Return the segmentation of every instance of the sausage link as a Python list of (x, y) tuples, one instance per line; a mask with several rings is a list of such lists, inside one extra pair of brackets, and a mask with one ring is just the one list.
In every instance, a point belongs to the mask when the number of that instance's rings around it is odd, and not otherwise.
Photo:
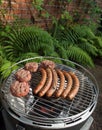
[(68, 75), (68, 72), (64, 71), (63, 71), (63, 73), (67, 81), (67, 83), (66, 87), (61, 96), (64, 98), (66, 98), (72, 87), (73, 81), (72, 82), (72, 78), (69, 73)]
[(69, 72), (69, 73), (71, 76), (73, 80), (73, 87), (69, 93), (68, 96), (69, 99), (71, 100), (75, 97), (78, 92), (80, 84), (78, 77), (72, 72)]
[(62, 71), (58, 69), (56, 69), (58, 76), (59, 74), (60, 81), (60, 85), (58, 89), (57, 91), (56, 89), (56, 94), (55, 95), (56, 97), (60, 97), (60, 96), (62, 93), (64, 89), (65, 79), (64, 75)]
[(40, 98), (41, 97), (44, 96), (46, 92), (47, 92), (51, 85), (52, 81), (52, 72), (50, 68), (48, 68), (46, 69), (47, 75), (47, 80), (44, 86), (39, 93)]
[(40, 68), (40, 71), (42, 76), (41, 80), (38, 85), (34, 88), (33, 92), (35, 93), (33, 94), (36, 94), (41, 90), (44, 85), (46, 81), (47, 75), (46, 70), (42, 68)]
[(57, 87), (58, 77), (56, 71), (53, 69), (51, 69), (53, 78), (52, 81), (51, 87), (49, 89), (46, 94), (47, 97), (51, 97), (54, 93), (55, 92)]

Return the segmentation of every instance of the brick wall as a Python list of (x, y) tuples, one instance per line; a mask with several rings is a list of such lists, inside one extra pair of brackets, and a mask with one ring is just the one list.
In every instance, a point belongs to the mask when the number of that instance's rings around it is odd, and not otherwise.
[[(90, 8), (86, 5), (83, 5), (83, 4), (82, 0), (72, 0), (74, 1), (68, 4), (64, 3), (62, 6), (58, 0), (46, 0), (44, 2), (43, 8), (46, 10), (41, 11), (37, 11), (33, 5), (31, 4), (31, 0), (11, 0), (11, 4), (9, 4), (7, 0), (4, 0), (2, 3), (0, 11), (0, 20), (1, 20), (5, 23), (11, 22), (9, 23), (11, 23), (15, 21), (15, 18), (18, 23), (20, 23), (22, 20), (23, 24), (27, 24), (29, 25), (34, 24), (41, 27), (45, 28), (46, 27), (51, 26), (52, 20), (53, 15), (54, 17), (59, 18), (61, 13), (62, 8), (66, 8), (70, 13), (70, 14), (74, 14), (79, 13), (80, 17), (80, 22), (84, 17), (88, 18), (88, 8)], [(102, 8), (102, 0), (97, 0), (97, 4)], [(50, 15), (48, 18), (46, 15), (46, 19), (44, 16), (46, 13), (47, 11)], [(85, 11), (86, 8), (86, 13)], [(52, 3), (50, 2), (52, 1)]]
[(99, 7), (102, 9), (102, 0), (96, 0)]

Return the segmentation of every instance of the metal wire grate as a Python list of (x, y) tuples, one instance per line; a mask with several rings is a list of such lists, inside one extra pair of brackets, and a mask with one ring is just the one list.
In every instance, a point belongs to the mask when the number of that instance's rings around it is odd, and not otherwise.
[[(11, 109), (19, 115), (21, 115), (23, 114), (24, 116), (33, 120), (34, 118), (34, 121), (36, 117), (44, 119), (44, 120), (52, 118), (58, 119), (74, 116), (79, 114), (86, 110), (94, 101), (96, 95), (95, 90), (95, 86), (94, 85), (88, 77), (87, 77), (81, 72), (76, 69), (72, 69), (69, 67), (61, 65), (57, 65), (57, 68), (68, 71), (70, 70), (74, 72), (76, 74), (80, 81), (80, 88), (78, 93), (75, 98), (71, 101), (67, 99), (58, 98), (58, 99), (54, 97), (50, 98), (46, 98), (46, 97), (41, 98), (37, 96), (33, 95), (32, 89), (39, 81), (41, 77), (40, 73), (35, 73), (32, 75), (33, 79), (31, 82), (31, 86), (29, 94), (26, 97), (22, 98), (18, 98), (11, 95), (10, 90), (9, 88), (11, 83), (15, 80), (15, 72), (13, 72), (5, 82), (3, 87), (4, 97), (7, 103)], [(58, 80), (58, 86), (59, 84), (60, 80), (59, 82)], [(65, 82), (67, 82), (66, 80)]]

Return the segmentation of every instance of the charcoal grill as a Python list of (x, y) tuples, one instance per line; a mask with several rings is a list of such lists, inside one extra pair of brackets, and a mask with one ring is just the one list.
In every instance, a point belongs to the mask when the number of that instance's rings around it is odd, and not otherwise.
[[(2, 101), (4, 108), (13, 118), (25, 124), (36, 128), (47, 129), (59, 129), (70, 128), (83, 122), (87, 120), (90, 116), (94, 110), (96, 106), (99, 92), (97, 83), (95, 79), (91, 73), (88, 70), (76, 63), (65, 59), (52, 57), (44, 57), (40, 56), (42, 57), (37, 57), (26, 59), (15, 64), (16, 65), (17, 65), (30, 61), (34, 61), (38, 60), (41, 61), (45, 59), (47, 59), (54, 60), (57, 68), (68, 71), (72, 71), (76, 74), (79, 79), (80, 83), (80, 88), (78, 92), (78, 93), (73, 100), (51, 97), (52, 98), (41, 97), (41, 98), (36, 95), (33, 95), (32, 88), (34, 87), (33, 85), (38, 83), (41, 77), (40, 73), (36, 73), (31, 76), (36, 77), (31, 82), (31, 86), (29, 94), (25, 97), (21, 98), (13, 97), (10, 91), (10, 85), (15, 79), (15, 72), (18, 70), (13, 71), (8, 78), (4, 81), (1, 89)], [(60, 60), (64, 62), (64, 64), (60, 64), (56, 63), (59, 59)], [(60, 80), (59, 78), (58, 82), (57, 87), (59, 86)], [(65, 81), (65, 85), (66, 83), (68, 81)], [(74, 67), (71, 66), (74, 65)]]

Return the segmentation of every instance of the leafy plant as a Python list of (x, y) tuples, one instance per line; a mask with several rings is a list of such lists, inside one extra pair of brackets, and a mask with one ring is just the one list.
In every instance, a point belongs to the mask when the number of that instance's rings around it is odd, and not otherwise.
[(79, 25), (72, 26), (73, 30), (77, 33), (79, 34), (79, 36), (89, 39), (93, 39), (95, 36), (95, 35), (91, 29), (89, 29), (91, 28), (85, 25), (83, 25), (77, 24)]
[(100, 36), (96, 36), (94, 32), (88, 27), (84, 25), (85, 26), (77, 25), (75, 26), (67, 26), (63, 28), (63, 29), (59, 27), (56, 33), (55, 37), (59, 42), (62, 47), (63, 45), (63, 47), (66, 51), (67, 52), (67, 56), (68, 58), (84, 65), (94, 66), (93, 59), (93, 58), (98, 56), (102, 56), (102, 38)]
[(102, 37), (98, 36), (96, 36), (93, 40), (93, 44), (97, 49), (97, 56), (102, 57)]
[[(51, 37), (52, 36), (45, 31), (41, 29), (34, 27), (25, 27), (27, 28), (23, 28), (20, 30), (12, 30), (9, 35), (7, 34), (5, 34), (6, 38), (5, 36), (6, 40), (3, 43), (6, 54), (7, 59), (14, 62), (15, 61), (23, 60), (23, 59), (34, 56), (54, 56), (72, 60), (76, 61), (78, 63), (85, 65), (92, 66), (94, 65), (90, 56), (91, 55), (96, 55), (97, 48), (92, 44), (88, 44), (89, 42), (84, 38), (80, 38), (80, 33), (79, 33), (72, 28), (71, 27), (64, 30), (59, 30), (56, 36), (56, 39)], [(82, 36), (85, 37), (85, 36), (84, 32)], [(91, 36), (92, 38), (94, 37), (92, 36)], [(79, 42), (80, 40), (80, 44)]]
[(0, 66), (0, 75), (2, 78), (3, 79), (7, 78), (11, 73), (13, 71), (19, 68), (19, 66), (15, 65), (16, 66), (12, 66), (16, 63), (14, 62), (12, 62), (8, 60), (4, 59), (3, 58), (2, 63)]
[(41, 10), (43, 9), (42, 6), (44, 2), (44, 0), (33, 0), (32, 3), (35, 8), (40, 11)]
[(91, 56), (102, 56), (101, 53), (102, 55), (101, 50), (102, 52), (102, 37), (97, 35), (95, 35), (95, 33), (88, 27), (84, 25), (85, 26), (74, 26), (74, 28), (73, 29), (79, 34), (80, 38), (79, 37), (78, 41), (79, 44), (77, 44)]
[[(16, 62), (29, 58), (39, 56), (47, 56), (60, 57), (64, 59), (68, 59), (76, 62), (81, 64), (81, 65), (94, 67), (94, 64), (92, 58), (95, 56), (102, 56), (102, 40), (101, 36), (95, 36), (95, 35), (92, 31), (92, 30), (87, 27), (77, 26), (71, 26), (64, 28), (59, 27), (55, 36), (56, 37), (52, 37), (48, 32), (36, 27), (32, 26), (33, 27), (25, 27), (17, 30), (13, 29), (10, 30), (12, 31), (3, 32), (3, 35), (0, 37), (4, 39), (3, 40), (0, 44), (0, 52), (1, 56), (0, 58), (1, 62), (0, 67), (0, 75), (4, 77), (5, 78), (12, 70), (11, 68), (5, 76), (5, 72), (4, 74), (5, 69), (11, 66)], [(58, 59), (56, 62), (63, 64), (68, 64), (63, 62)], [(39, 62), (38, 59), (37, 62)]]
[(93, 45), (93, 40), (89, 40), (85, 38), (81, 37), (83, 38), (79, 38), (78, 41), (78, 45), (81, 49), (85, 51), (91, 56), (97, 56), (98, 49)]
[(67, 53), (68, 58), (72, 60), (73, 61), (77, 62), (85, 66), (89, 66), (94, 67), (94, 64), (91, 57), (84, 51), (80, 48), (76, 46), (69, 46), (69, 50), (68, 48)]
[(41, 29), (39, 29), (35, 27), (25, 27), (27, 28), (23, 28), (20, 30), (11, 30), (13, 31), (9, 33), (11, 34), (6, 34), (5, 40), (6, 39), (3, 43), (5, 51), (6, 51), (6, 54), (9, 60), (13, 60), (16, 61), (18, 57), (19, 57), (23, 54), (30, 52), (34, 53), (38, 53), (40, 55), (48, 55), (54, 51), (53, 42), (52, 37), (45, 31)]

